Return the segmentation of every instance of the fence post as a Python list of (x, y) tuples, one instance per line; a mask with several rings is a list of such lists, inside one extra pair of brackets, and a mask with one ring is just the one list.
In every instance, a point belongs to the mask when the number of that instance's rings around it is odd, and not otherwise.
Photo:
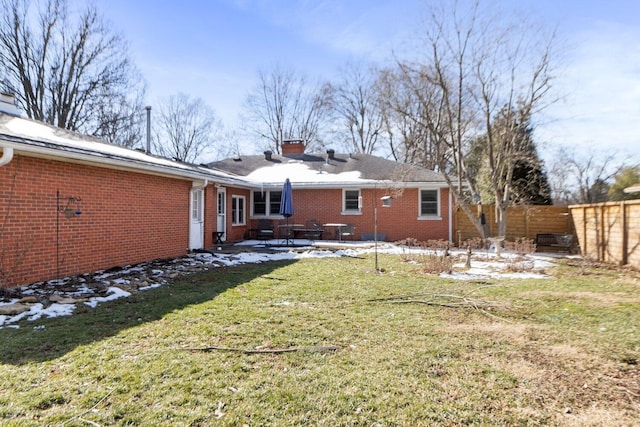
[(587, 210), (586, 206), (583, 206), (582, 211), (582, 229), (582, 234), (584, 238), (583, 256), (588, 256), (587, 247), (588, 247), (587, 240), (588, 236), (587, 235)]
[(625, 201), (621, 201), (621, 207), (620, 205), (621, 213), (621, 222), (622, 244), (622, 252), (621, 265), (626, 265), (628, 262), (628, 229), (626, 209), (626, 205)]

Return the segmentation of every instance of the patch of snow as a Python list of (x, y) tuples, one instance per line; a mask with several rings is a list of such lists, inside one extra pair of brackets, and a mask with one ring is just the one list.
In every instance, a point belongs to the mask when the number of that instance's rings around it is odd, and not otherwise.
[(114, 300), (120, 298), (127, 297), (132, 294), (117, 287), (109, 287), (108, 290), (110, 294), (104, 297), (93, 297), (88, 300), (90, 301), (85, 302), (85, 305), (95, 308), (100, 302), (105, 302)]
[(37, 320), (43, 316), (50, 318), (62, 316), (68, 316), (72, 315), (76, 307), (76, 304), (64, 304), (54, 303), (46, 308), (42, 308), (37, 312), (28, 318), (29, 321)]
[(160, 287), (161, 285), (162, 287), (162, 283), (156, 283), (138, 288), (140, 291), (145, 291)]
[[(242, 252), (233, 254), (225, 253), (197, 253), (173, 260), (158, 268), (140, 266), (130, 267), (108, 273), (99, 271), (93, 278), (102, 282), (107, 286), (107, 296), (91, 297), (84, 304), (93, 308), (97, 307), (100, 303), (128, 297), (132, 294), (112, 285), (133, 283), (122, 276), (129, 274), (142, 274), (149, 278), (148, 285), (138, 287), (138, 291), (144, 291), (160, 287), (166, 283), (165, 276), (173, 277), (178, 272), (188, 272), (195, 268), (204, 269), (217, 267), (221, 265), (230, 266), (253, 263), (262, 263), (281, 260), (293, 260), (314, 258), (356, 257), (376, 251), (380, 253), (399, 255), (443, 254), (442, 250), (403, 247), (380, 241), (376, 248), (373, 242), (315, 242), (295, 239), (296, 247), (278, 247), (278, 251), (272, 250), (283, 241), (243, 241), (236, 246), (253, 245), (257, 247), (264, 245), (270, 248), (271, 252)], [(440, 277), (458, 280), (480, 280), (505, 278), (514, 279), (543, 279), (551, 277), (542, 273), (544, 269), (554, 266), (553, 257), (537, 254), (523, 256), (503, 251), (501, 258), (487, 252), (475, 252), (472, 256), (472, 268), (465, 270), (464, 263), (454, 262), (454, 272), (450, 274), (441, 274)], [(77, 304), (54, 303), (45, 308), (41, 303), (30, 304), (29, 310), (14, 316), (0, 315), (0, 328), (20, 328), (16, 323), (24, 319), (32, 321), (45, 317), (72, 316)], [(46, 295), (45, 288), (53, 289), (54, 295), (63, 295), (55, 290), (56, 286), (68, 285), (70, 278), (41, 282), (23, 287), (22, 295)], [(82, 278), (76, 278), (76, 284), (73, 290), (64, 291), (64, 296), (71, 297), (94, 295), (96, 291), (89, 288), (86, 284), (77, 282), (87, 282)], [(449, 252), (455, 261), (465, 260), (466, 250), (453, 249)], [(509, 263), (519, 263), (525, 266), (526, 271), (518, 272), (505, 271)], [(12, 299), (7, 302), (0, 302), (0, 306), (17, 303), (20, 299)], [(289, 301), (283, 301), (281, 305), (290, 305)]]

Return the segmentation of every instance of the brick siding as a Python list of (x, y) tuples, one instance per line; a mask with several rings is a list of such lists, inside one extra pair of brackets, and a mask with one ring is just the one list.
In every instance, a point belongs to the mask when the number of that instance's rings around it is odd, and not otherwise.
[[(449, 201), (447, 188), (440, 190), (440, 219), (427, 220), (419, 219), (419, 200), (418, 189), (406, 189), (400, 194), (393, 194), (392, 207), (383, 207), (380, 198), (386, 194), (385, 190), (361, 189), (362, 203), (361, 215), (342, 214), (342, 202), (343, 194), (341, 189), (297, 189), (293, 188), (293, 194), (295, 214), (288, 222), (303, 224), (309, 219), (315, 219), (322, 223), (350, 223), (356, 226), (356, 240), (360, 239), (362, 233), (374, 233), (374, 201), (377, 205), (378, 217), (378, 234), (385, 234), (386, 241), (396, 241), (408, 238), (415, 238), (421, 241), (442, 239), (449, 240)], [(327, 229), (328, 233), (332, 233), (334, 230)], [(324, 238), (333, 238), (328, 234)]]
[[(26, 157), (16, 156), (12, 162), (0, 169), (0, 272), (4, 273), (3, 286), (10, 286), (74, 274), (82, 273), (154, 259), (180, 256), (187, 252), (189, 231), (188, 205), (191, 181), (174, 179), (113, 169)], [(69, 196), (81, 198), (80, 215), (68, 218), (57, 209), (65, 207)], [(57, 201), (56, 192), (60, 191), (61, 199)], [(70, 207), (75, 211), (77, 205), (73, 202)]]

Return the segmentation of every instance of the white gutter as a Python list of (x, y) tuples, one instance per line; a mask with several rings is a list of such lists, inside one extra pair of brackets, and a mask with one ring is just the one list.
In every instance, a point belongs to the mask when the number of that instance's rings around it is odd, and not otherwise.
[(197, 181), (193, 181), (192, 184), (192, 189), (197, 190), (201, 190), (207, 187), (208, 183), (208, 179), (204, 179), (201, 183)]
[(1, 156), (0, 159), (0, 167), (4, 166), (11, 162), (13, 158), (14, 151), (12, 147), (2, 146), (3, 150), (2, 158)]
[(213, 176), (218, 181), (237, 186), (251, 188), (250, 184), (243, 182), (242, 178), (236, 178), (224, 173), (218, 173), (204, 169), (199, 170), (195, 168), (175, 167), (168, 160), (166, 165), (160, 165), (147, 162), (142, 159), (124, 158), (114, 158), (100, 152), (86, 153), (65, 147), (60, 149), (3, 140), (0, 144), (8, 155), (8, 149), (12, 153), (16, 150), (23, 154), (38, 157), (54, 159), (59, 161), (63, 159), (69, 161), (124, 170), (140, 171), (152, 174), (196, 180), (209, 180)]

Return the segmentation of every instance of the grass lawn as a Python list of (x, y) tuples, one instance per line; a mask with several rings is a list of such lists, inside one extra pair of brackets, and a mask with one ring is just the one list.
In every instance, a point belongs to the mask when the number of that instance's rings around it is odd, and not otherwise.
[[(79, 307), (73, 316), (21, 323), (21, 329), (0, 329), (0, 426), (47, 425), (84, 426), (90, 425), (297, 426), (560, 425), (640, 425), (640, 276), (636, 273), (563, 264), (552, 271), (554, 278), (531, 280), (454, 281), (422, 273), (419, 265), (405, 262), (398, 256), (381, 256), (384, 274), (374, 274), (372, 257), (317, 259), (236, 266), (187, 276), (171, 284), (92, 308)], [(283, 349), (308, 351), (272, 352)]]

